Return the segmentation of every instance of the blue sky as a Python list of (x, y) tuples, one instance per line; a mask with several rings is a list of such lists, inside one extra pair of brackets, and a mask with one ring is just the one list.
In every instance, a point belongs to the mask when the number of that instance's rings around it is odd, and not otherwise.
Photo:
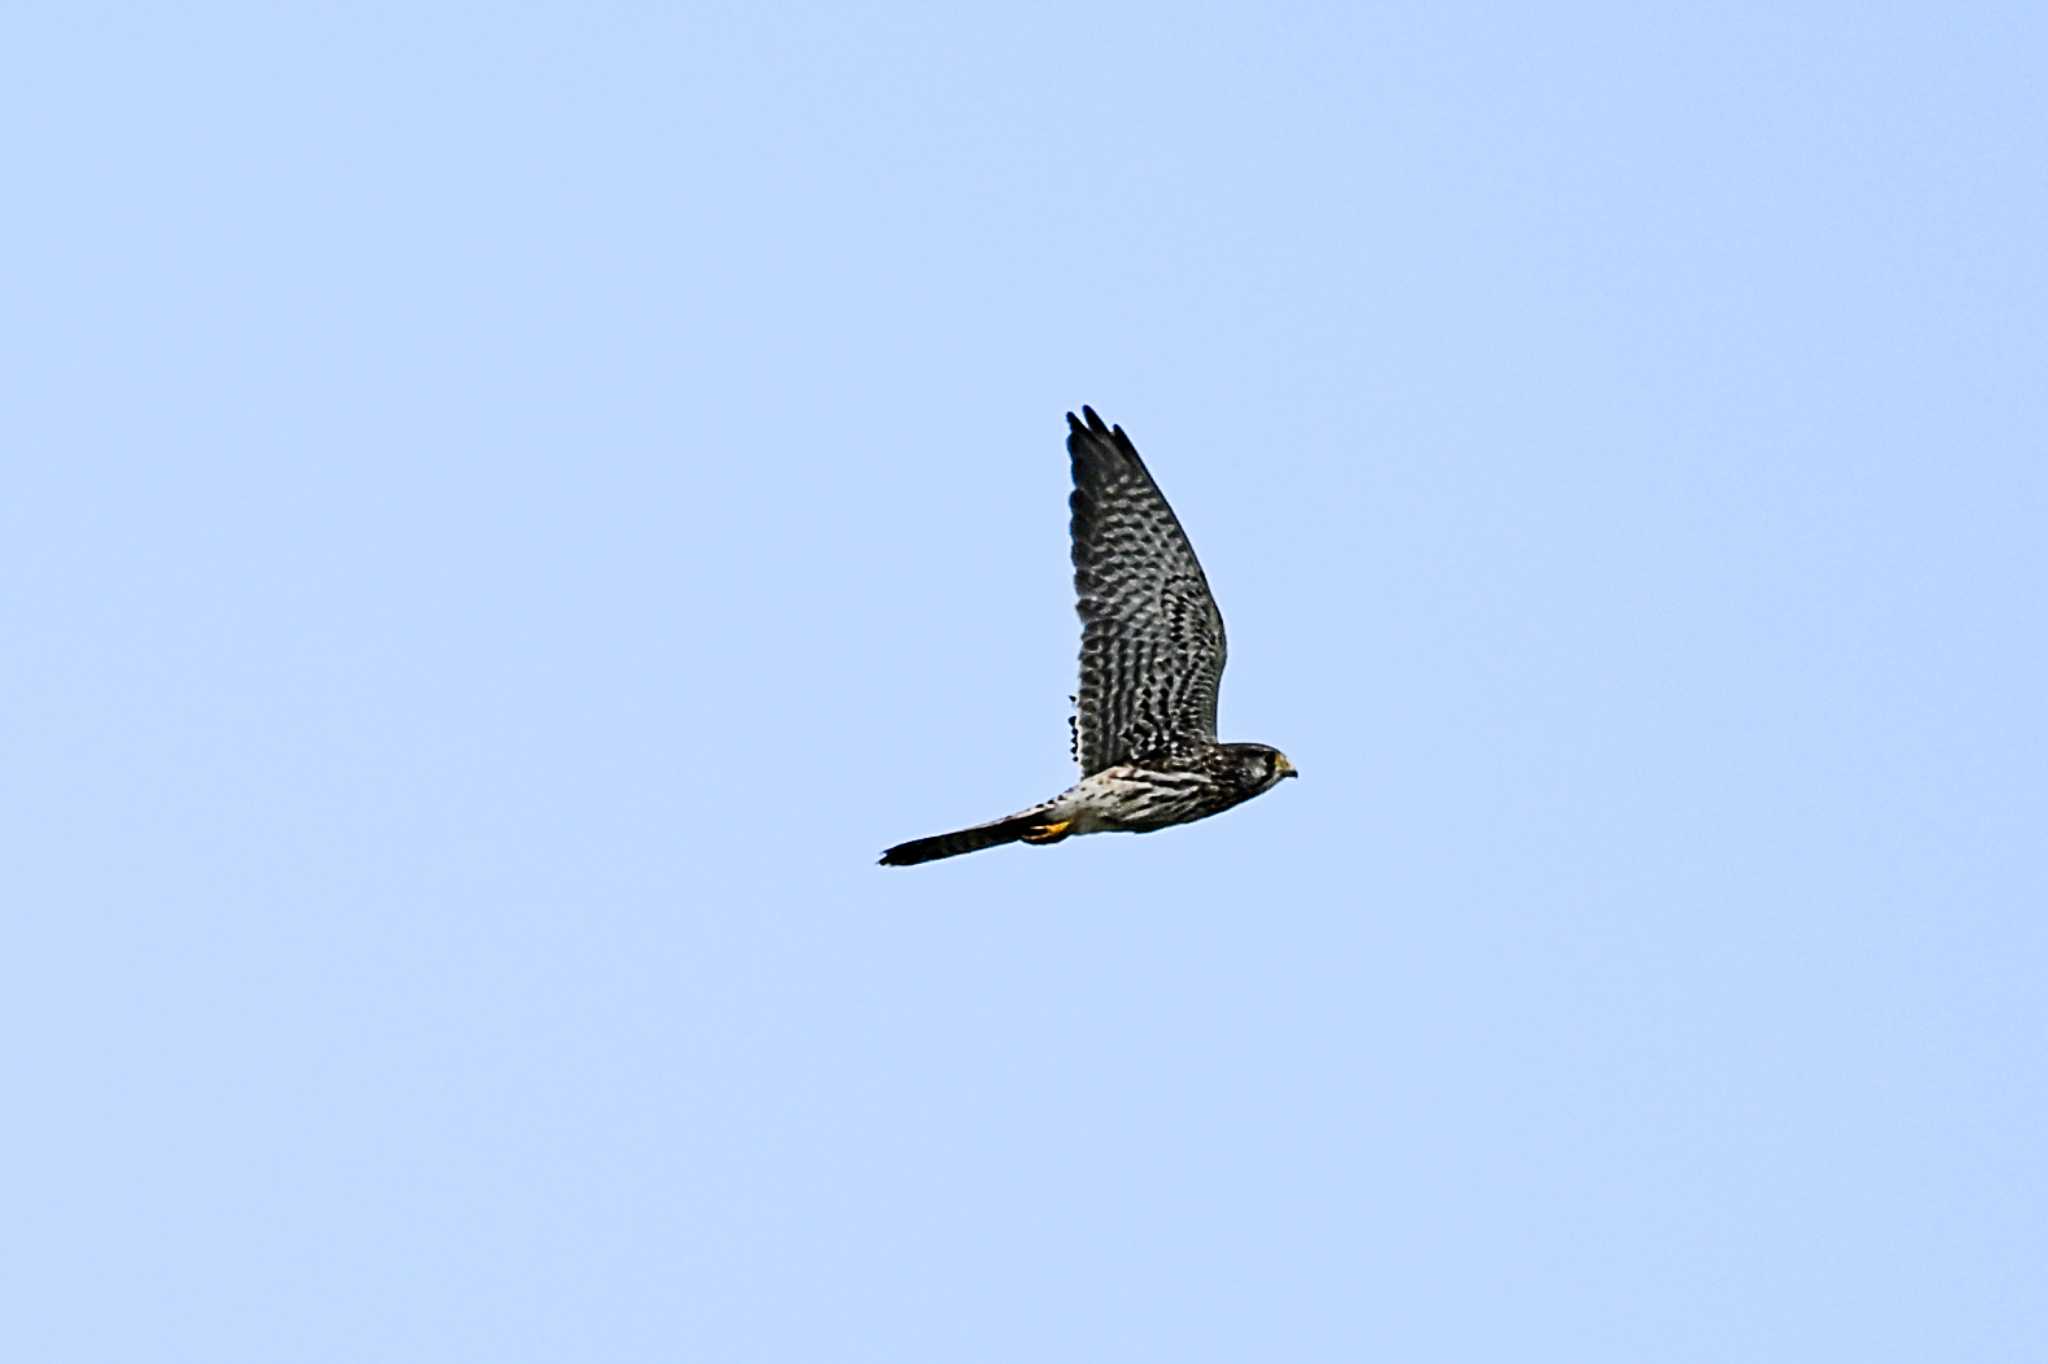
[[(8, 173), (0, 405), (10, 455), (0, 513), (0, 840), (13, 893), (0, 985), (10, 1137), (0, 1158), (0, 1354), (33, 1361), (1021, 1360), (2007, 1361), (2048, 1356), (2044, 817), (2048, 311), (2048, 25), (2037, 6), (1039, 7), (542, 5), (14, 6), (0, 23)], [(1223, 733), (1285, 748), (1304, 779), (1202, 826), (881, 871), (883, 845), (998, 815), (1063, 787), (1073, 658), (1061, 414), (1086, 401), (1130, 431), (1181, 513), (1230, 621)]]

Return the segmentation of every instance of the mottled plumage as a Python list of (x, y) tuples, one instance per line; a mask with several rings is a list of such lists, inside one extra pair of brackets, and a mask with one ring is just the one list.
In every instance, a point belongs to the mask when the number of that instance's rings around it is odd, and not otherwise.
[(1146, 832), (1207, 817), (1259, 794), (1296, 772), (1282, 753), (1261, 744), (1220, 744), (1216, 737), (1217, 695), (1227, 652), (1224, 625), (1199, 562), (1179, 523), (1127, 436), (1084, 406), (1082, 419), (1068, 414), (1073, 481), (1071, 534), (1078, 611), (1083, 623), (1079, 689), (1072, 726), (1073, 751), (1083, 779), (1051, 801), (989, 823), (892, 847), (881, 858), (884, 865), (909, 865), (1017, 841), (1045, 844), (1077, 834), (1111, 831)]

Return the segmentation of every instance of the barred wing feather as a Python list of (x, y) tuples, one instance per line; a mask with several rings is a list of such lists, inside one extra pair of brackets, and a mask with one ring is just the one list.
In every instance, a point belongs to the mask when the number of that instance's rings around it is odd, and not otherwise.
[(1133, 760), (1163, 758), (1215, 739), (1218, 687), (1227, 656), (1224, 625), (1197, 557), (1171, 508), (1122, 429), (1108, 426), (1086, 406), (1081, 419), (1068, 414), (1074, 490), (1070, 500), (1077, 608), (1083, 623), (1074, 753), (1084, 775)]

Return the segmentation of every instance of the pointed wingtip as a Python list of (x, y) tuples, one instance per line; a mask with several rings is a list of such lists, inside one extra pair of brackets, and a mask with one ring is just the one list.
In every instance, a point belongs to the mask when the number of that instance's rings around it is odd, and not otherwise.
[(1129, 443), (1120, 426), (1113, 426), (1105, 421), (1092, 407), (1084, 404), (1081, 408), (1079, 418), (1071, 410), (1066, 414), (1070, 429), (1070, 445), (1076, 438), (1089, 438), (1108, 442), (1120, 446), (1128, 446)]
[(1067, 443), (1069, 451), (1079, 460), (1087, 452), (1107, 450), (1144, 468), (1134, 445), (1121, 426), (1107, 423), (1091, 406), (1082, 405), (1080, 417), (1071, 412), (1066, 413), (1070, 429)]

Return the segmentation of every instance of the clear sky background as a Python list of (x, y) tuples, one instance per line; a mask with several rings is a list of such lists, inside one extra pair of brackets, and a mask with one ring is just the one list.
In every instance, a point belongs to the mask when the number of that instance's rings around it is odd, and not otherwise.
[[(2047, 875), (2048, 19), (2039, 5), (1391, 5), (1302, 7), (601, 4), (11, 6), (0, 26), (6, 189), (0, 342), (0, 828), (8, 906), (0, 976), (0, 1357), (27, 1362), (532, 1361), (2017, 1361), (2048, 1358)], [(1230, 622), (1223, 733), (1285, 748), (1303, 779), (1206, 825), (882, 871), (884, 845), (999, 815), (1065, 786), (1074, 658), (1062, 413), (1086, 401), (1131, 432), (1189, 527)]]

